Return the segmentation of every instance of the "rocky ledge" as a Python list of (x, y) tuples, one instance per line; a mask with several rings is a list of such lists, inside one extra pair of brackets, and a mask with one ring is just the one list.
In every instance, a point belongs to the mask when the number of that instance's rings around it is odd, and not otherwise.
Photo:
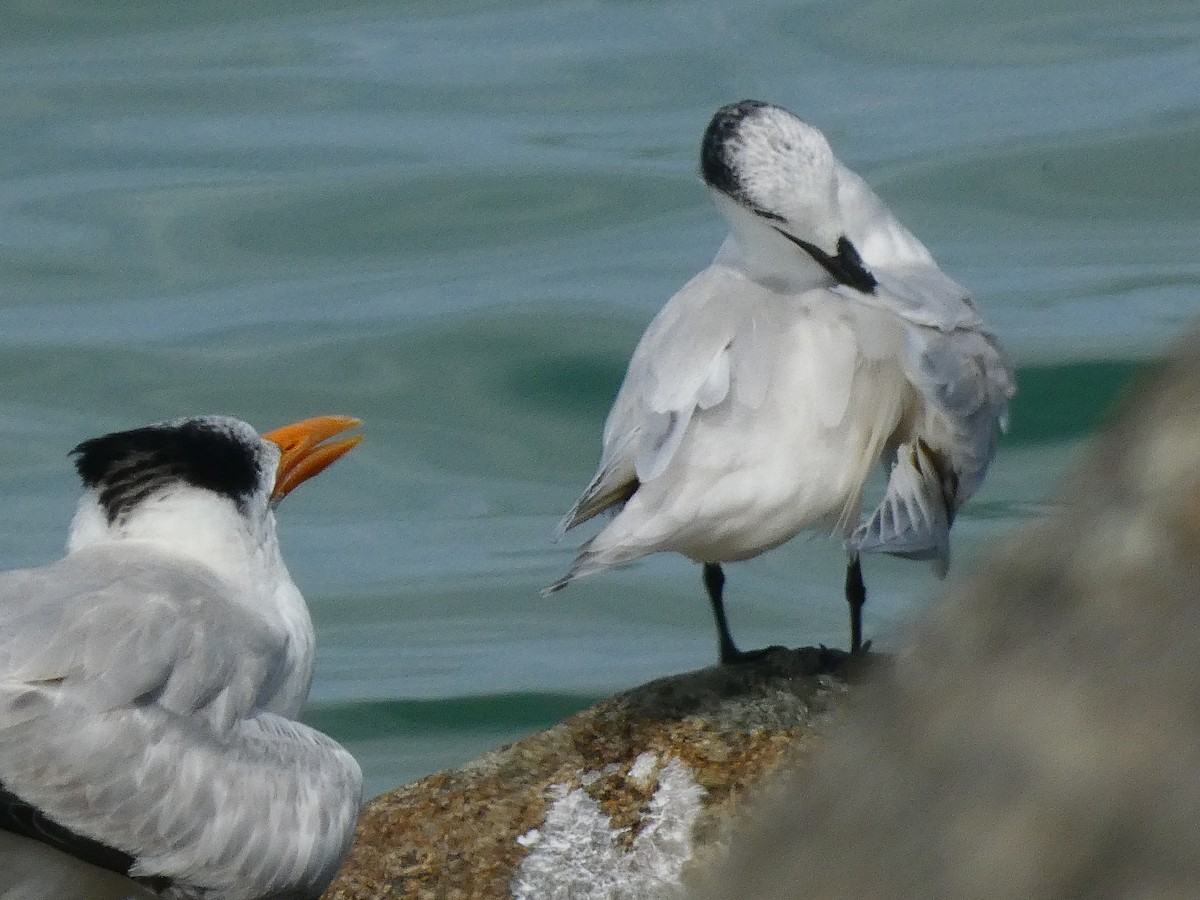
[(843, 652), (823, 648), (777, 649), (752, 662), (660, 679), (598, 703), (551, 728), (494, 751), (462, 767), (432, 775), (374, 799), (364, 810), (353, 849), (326, 900), (462, 900), (647, 897), (676, 885), (716, 847), (723, 828), (758, 784), (785, 763), (802, 763), (846, 691), (847, 679), (862, 667)]

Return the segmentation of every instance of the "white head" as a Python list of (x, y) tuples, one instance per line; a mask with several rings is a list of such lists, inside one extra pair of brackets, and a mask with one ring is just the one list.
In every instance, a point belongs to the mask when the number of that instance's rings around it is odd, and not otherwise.
[(231, 598), (250, 606), (282, 628), (289, 657), (275, 695), (264, 700), (267, 709), (293, 716), (306, 696), (312, 673), (314, 633), (307, 607), (284, 565), (277, 541), (273, 508), (288, 492), (335, 461), (359, 442), (359, 435), (332, 442), (326, 439), (360, 423), (348, 417), (321, 417), (289, 425), (260, 437), (247, 423), (229, 417), (209, 416), (173, 420), (83, 441), (74, 451), (76, 467), (85, 487), (69, 532), (68, 553), (109, 545), (146, 545), (147, 560), (159, 555), (182, 556), (205, 566), (228, 583)]
[(743, 259), (753, 268), (769, 276), (814, 276), (870, 292), (875, 282), (845, 234), (838, 204), (838, 164), (823, 134), (782, 107), (754, 100), (746, 100), (720, 108), (708, 124), (701, 145), (701, 174), (732, 227)]
[(318, 473), (358, 443), (358, 436), (331, 443), (321, 441), (360, 423), (347, 417), (323, 417), (296, 423), (260, 437), (250, 425), (231, 417), (207, 416), (177, 419), (84, 441), (71, 452), (85, 489), (70, 530), (68, 552), (100, 541), (147, 540), (210, 563), (223, 557), (210, 551), (221, 546), (244, 545), (247, 551), (275, 547), (274, 508), (283, 497), (304, 480)]

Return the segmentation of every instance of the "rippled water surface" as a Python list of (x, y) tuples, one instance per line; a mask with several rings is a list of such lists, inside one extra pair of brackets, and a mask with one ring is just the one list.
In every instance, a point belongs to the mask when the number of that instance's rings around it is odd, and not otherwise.
[[(783, 103), (825, 130), (840, 158), (867, 178), (977, 300), (1016, 360), (1021, 393), (992, 475), (956, 524), (956, 568), (1038, 510), (1069, 458), (1120, 387), (1199, 311), (1200, 7), (1186, 2), (802, 2), (706, 3), (560, 2), (120, 4), (5, 2), (0, 51), (0, 484), (0, 563), (38, 565), (57, 555), (77, 493), (65, 453), (82, 438), (188, 412), (232, 412), (264, 428), (326, 410), (365, 418), (367, 441), (343, 463), (287, 500), (279, 518), (288, 562), (315, 609), (321, 652), (310, 717), (360, 754), (372, 793), (473, 756), (622, 687), (710, 662), (715, 649), (695, 565), (661, 556), (579, 584), (547, 601), (536, 593), (567, 566), (576, 538), (553, 545), (551, 528), (593, 471), (603, 418), (640, 332), (670, 293), (710, 259), (724, 231), (695, 173), (698, 137), (715, 107), (749, 95)], [(742, 643), (845, 642), (839, 548), (818, 536), (730, 569), (729, 610)], [(926, 567), (869, 559), (867, 631), (883, 640), (938, 589)]]

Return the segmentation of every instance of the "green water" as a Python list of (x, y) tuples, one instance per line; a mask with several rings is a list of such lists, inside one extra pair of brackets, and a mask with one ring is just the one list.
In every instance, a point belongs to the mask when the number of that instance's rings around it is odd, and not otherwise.
[[(724, 230), (695, 174), (698, 137), (715, 107), (749, 95), (784, 103), (825, 130), (841, 159), (864, 175), (976, 299), (1019, 365), (1012, 426), (987, 482), (955, 524), (955, 570), (1040, 510), (1071, 455), (1124, 384), (1199, 312), (1196, 209), (1200, 208), (1200, 7), (1182, 1), (1141, 4), (1006, 1), (983, 8), (948, 2), (562, 3), (125, 3), (118, 10), (79, 1), (0, 6), (0, 458), (0, 564), (36, 565), (57, 555), (77, 493), (65, 453), (82, 438), (188, 412), (232, 412), (263, 428), (326, 410), (362, 416), (368, 439), (343, 463), (290, 498), (279, 514), (286, 558), (314, 607), (320, 663), (309, 716), (360, 754), (372, 792), (466, 759), (625, 686), (711, 662), (715, 648), (695, 565), (665, 556), (583, 582), (547, 601), (536, 592), (563, 571), (579, 538), (552, 544), (551, 529), (593, 471), (604, 416), (638, 335), (663, 301), (712, 256)], [(840, 549), (818, 536), (729, 569), (730, 617), (743, 644), (845, 642)], [(926, 568), (894, 560), (868, 560), (867, 632), (882, 643), (940, 588)]]

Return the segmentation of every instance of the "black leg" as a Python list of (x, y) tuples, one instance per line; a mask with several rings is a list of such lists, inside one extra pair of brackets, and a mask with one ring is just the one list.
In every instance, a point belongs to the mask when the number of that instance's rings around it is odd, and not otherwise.
[(856, 554), (848, 563), (845, 581), (845, 595), (850, 611), (851, 639), (851, 652), (855, 653), (862, 649), (862, 608), (866, 600), (866, 591), (859, 559)]
[(718, 633), (719, 651), (719, 660), (723, 665), (739, 661), (743, 656), (734, 643), (727, 622), (723, 601), (723, 590), (725, 579), (721, 566), (716, 563), (704, 563), (703, 568), (703, 579), (710, 601)]

